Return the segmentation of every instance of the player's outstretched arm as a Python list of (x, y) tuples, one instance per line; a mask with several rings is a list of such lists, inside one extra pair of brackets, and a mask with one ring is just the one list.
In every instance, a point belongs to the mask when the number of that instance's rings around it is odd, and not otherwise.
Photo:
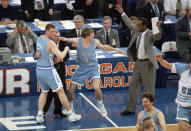
[(164, 114), (161, 112), (159, 112), (157, 116), (158, 119), (161, 127), (162, 129), (162, 131), (166, 131), (167, 129), (166, 128), (166, 124)]
[(141, 124), (141, 120), (143, 113), (143, 111), (139, 113), (137, 118), (137, 122), (136, 125), (137, 131), (144, 131), (144, 130)]
[[(61, 60), (59, 61), (63, 60), (63, 59), (70, 50), (68, 46), (66, 47), (65, 47), (64, 51), (61, 52), (53, 41), (49, 41), (51, 42), (48, 42), (47, 47), (48, 51), (53, 53), (57, 58), (55, 59)], [(57, 60), (56, 62), (58, 62)]]
[(70, 38), (60, 37), (60, 40), (63, 41), (67, 42), (68, 43), (72, 44), (72, 46), (77, 48), (78, 44), (78, 38)]
[(168, 62), (162, 58), (162, 54), (156, 53), (155, 56), (157, 60), (163, 67), (167, 69), (172, 70), (172, 64)]
[(102, 50), (111, 51), (115, 51), (121, 54), (125, 55), (125, 52), (124, 51), (117, 48), (114, 48), (108, 45), (104, 45), (100, 43), (100, 41), (96, 39), (95, 42), (96, 47), (102, 49)]

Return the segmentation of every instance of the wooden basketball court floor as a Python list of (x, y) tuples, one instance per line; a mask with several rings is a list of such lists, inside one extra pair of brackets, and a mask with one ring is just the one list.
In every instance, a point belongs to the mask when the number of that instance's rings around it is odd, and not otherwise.
[[(61, 131), (65, 130), (74, 131), (134, 131), (136, 130), (135, 126), (138, 113), (143, 110), (140, 97), (138, 100), (136, 108), (136, 115), (121, 116), (120, 112), (125, 109), (125, 107), (128, 101), (128, 90), (112, 90), (110, 91), (103, 91), (103, 101), (108, 112), (108, 119), (102, 117), (99, 113), (83, 96), (83, 95), (91, 102), (96, 106), (96, 102), (94, 92), (88, 92), (81, 95), (78, 93), (75, 94), (75, 98), (74, 105), (75, 112), (82, 115), (82, 119), (80, 121), (73, 123), (68, 122), (67, 118), (61, 118), (53, 116), (54, 105), (52, 104), (47, 114), (45, 123), (41, 124), (35, 124), (35, 118), (37, 111), (37, 104), (38, 96), (19, 97), (11, 98), (0, 98), (0, 131), (16, 130), (29, 131)], [(175, 120), (176, 114), (176, 106), (175, 101), (177, 90), (176, 86), (171, 88), (166, 88), (156, 89), (156, 94), (155, 106), (163, 112), (165, 116), (166, 122), (168, 125), (168, 131), (174, 131), (178, 130), (177, 125)]]

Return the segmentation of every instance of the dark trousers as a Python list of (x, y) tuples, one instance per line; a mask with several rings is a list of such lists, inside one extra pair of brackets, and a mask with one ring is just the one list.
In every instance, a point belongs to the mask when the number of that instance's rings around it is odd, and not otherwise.
[[(50, 89), (47, 96), (46, 103), (43, 110), (45, 112), (47, 112), (51, 104), (53, 97), (54, 99), (54, 106), (55, 104), (54, 114), (61, 113), (62, 111), (62, 105), (58, 96), (56, 92), (52, 92), (52, 90)], [(63, 84), (63, 88), (66, 93), (66, 89), (65, 74), (65, 69), (61, 68), (57, 69), (57, 70)]]

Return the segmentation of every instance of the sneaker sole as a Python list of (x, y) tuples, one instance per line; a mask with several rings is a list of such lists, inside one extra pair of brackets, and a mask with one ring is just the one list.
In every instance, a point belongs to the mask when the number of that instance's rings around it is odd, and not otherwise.
[(73, 120), (69, 120), (69, 122), (75, 122), (80, 120), (82, 118), (80, 117), (78, 118), (77, 118)]

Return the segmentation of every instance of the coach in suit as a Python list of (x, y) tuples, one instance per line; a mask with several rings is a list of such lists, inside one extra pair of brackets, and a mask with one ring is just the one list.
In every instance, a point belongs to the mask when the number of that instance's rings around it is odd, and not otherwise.
[[(66, 38), (72, 38), (81, 37), (82, 29), (83, 23), (84, 25), (84, 20), (83, 16), (79, 15), (74, 16), (74, 17), (73, 21), (74, 19), (75, 28), (71, 30), (66, 33)], [(77, 49), (75, 47), (71, 47), (70, 49)]]
[(190, 50), (191, 52), (191, 7), (187, 10), (187, 14), (177, 21), (176, 26), (176, 37), (177, 49), (180, 56), (183, 57), (184, 62), (187, 62), (188, 61), (187, 57), (189, 53)]
[(118, 32), (117, 30), (111, 28), (112, 20), (109, 16), (105, 16), (103, 19), (103, 28), (97, 31), (96, 34), (96, 39), (97, 39), (103, 44), (107, 44), (113, 47), (118, 48), (120, 47), (120, 43), (119, 39)]
[(16, 28), (12, 33), (8, 34), (7, 41), (6, 39), (6, 44), (11, 50), (13, 54), (17, 54), (30, 53), (34, 53), (34, 48), (33, 44), (36, 43), (38, 37), (37, 36), (34, 32), (33, 33), (29, 27), (28, 27), (24, 21), (17, 21), (16, 26)]
[(34, 19), (47, 20), (49, 19), (49, 16), (53, 15), (53, 10), (54, 0), (21, 0), (21, 7), (24, 12), (23, 12), (25, 15), (26, 21), (33, 21)]
[(154, 53), (153, 45), (155, 41), (161, 39), (162, 35), (162, 33), (160, 27), (160, 22), (157, 23), (157, 27), (158, 26), (160, 30), (158, 34), (153, 35), (153, 32), (148, 29), (147, 26), (147, 20), (144, 18), (139, 18), (137, 26), (134, 25), (129, 18), (124, 12), (122, 8), (120, 6), (116, 6), (117, 10), (122, 14), (122, 18), (125, 23), (132, 31), (132, 38), (130, 42), (130, 44), (127, 51), (128, 57), (130, 61), (135, 62), (135, 66), (133, 70), (132, 78), (130, 83), (131, 83), (129, 90), (129, 100), (126, 109), (120, 114), (124, 115), (129, 114), (134, 114), (135, 112), (136, 102), (140, 92), (141, 88), (142, 84), (143, 85), (146, 92), (150, 92), (155, 93), (155, 85), (156, 69), (159, 69), (158, 64), (156, 59)]

